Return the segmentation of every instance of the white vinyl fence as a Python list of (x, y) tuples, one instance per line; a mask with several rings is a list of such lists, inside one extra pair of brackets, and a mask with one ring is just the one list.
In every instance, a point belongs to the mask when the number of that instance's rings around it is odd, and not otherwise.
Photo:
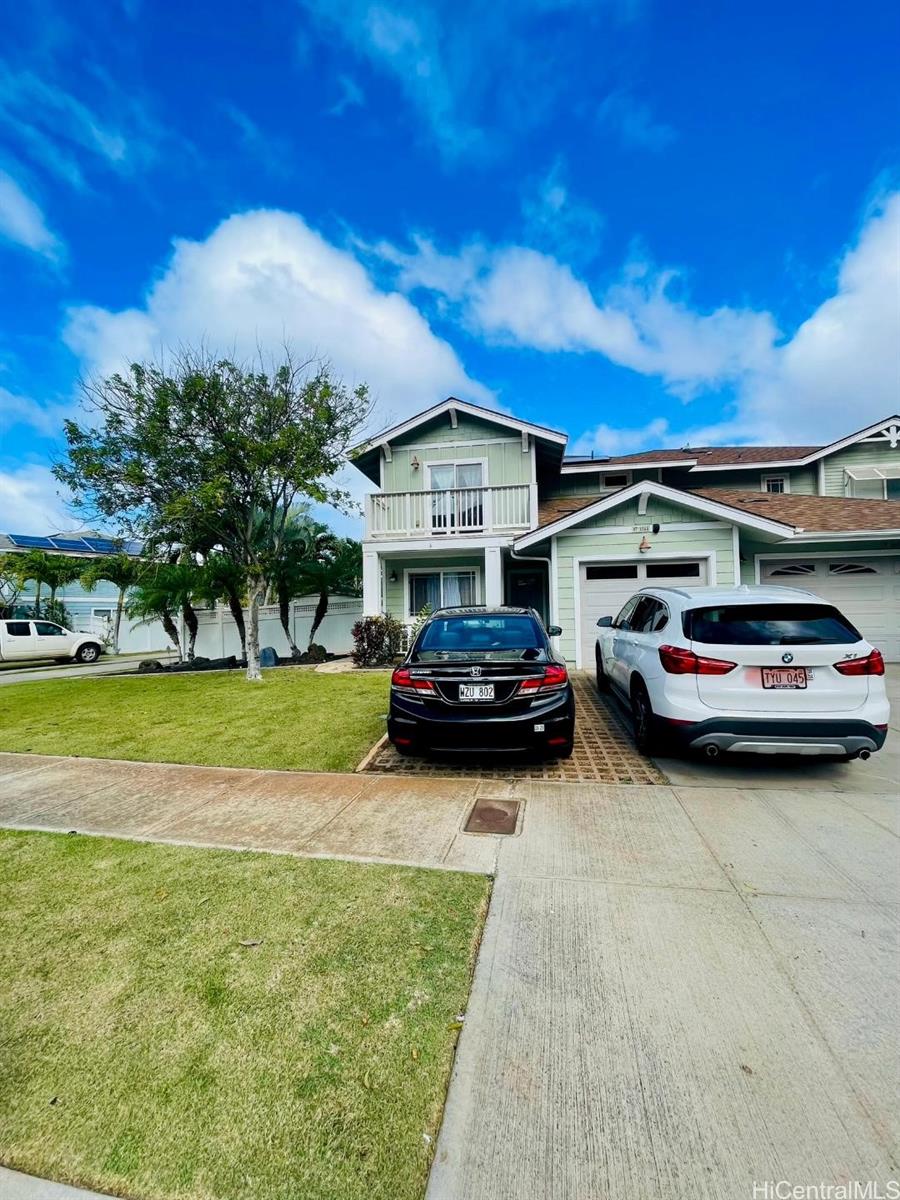
[[(327, 614), (316, 632), (315, 640), (330, 652), (336, 654), (349, 654), (353, 647), (352, 628), (362, 615), (362, 603), (359, 598), (337, 596), (330, 598)], [(199, 628), (195, 650), (196, 654), (210, 658), (224, 657), (233, 654), (240, 657), (241, 649), (237, 628), (227, 608), (220, 607), (213, 611), (198, 611)], [(279, 620), (277, 606), (265, 606), (260, 610), (259, 639), (261, 647), (272, 646), (279, 656), (289, 657), (290, 647)], [(294, 641), (301, 651), (307, 648), (318, 597), (300, 597), (292, 603), (290, 620)]]

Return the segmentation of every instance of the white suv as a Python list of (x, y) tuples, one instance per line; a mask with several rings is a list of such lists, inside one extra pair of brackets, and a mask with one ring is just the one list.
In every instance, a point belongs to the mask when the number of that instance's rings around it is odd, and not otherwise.
[(712, 759), (724, 751), (867, 757), (885, 743), (889, 717), (882, 656), (838, 610), (811, 593), (793, 588), (743, 586), (731, 588), (674, 587), (644, 588), (629, 600), (616, 617), (601, 617), (596, 648), (597, 685), (601, 691), (611, 687), (630, 706), (638, 748), (649, 754), (667, 743), (705, 752)]

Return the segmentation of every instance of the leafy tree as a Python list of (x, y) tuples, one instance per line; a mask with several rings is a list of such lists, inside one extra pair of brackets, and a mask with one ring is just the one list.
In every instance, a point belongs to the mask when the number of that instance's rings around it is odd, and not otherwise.
[(99, 581), (111, 582), (118, 590), (112, 637), (112, 651), (117, 654), (119, 650), (121, 620), (125, 605), (126, 595), (129, 589), (137, 585), (146, 569), (146, 564), (141, 560), (125, 554), (117, 554), (89, 560), (80, 577), (81, 585), (88, 591), (93, 591)]
[(22, 585), (19, 575), (16, 560), (21, 556), (14, 554), (0, 555), (0, 617), (8, 617), (14, 615), (16, 606)]
[(217, 548), (246, 572), (249, 602), (247, 679), (260, 680), (258, 613), (281, 550), (290, 510), (301, 497), (346, 506), (349, 497), (332, 480), (369, 416), (367, 388), (346, 389), (325, 364), (295, 363), (289, 353), (272, 371), (217, 359), (203, 352), (179, 352), (170, 366), (134, 364), (127, 375), (116, 375), (85, 385), (86, 420), (66, 422), (67, 457), (54, 468), (57, 478), (71, 489), (77, 507), (142, 539), (150, 548), (194, 546), (199, 540)]
[(20, 584), (23, 588), (27, 580), (33, 580), (35, 584), (35, 596), (34, 613), (36, 618), (41, 616), (41, 592), (44, 585), (48, 587), (51, 606), (55, 603), (58, 589), (78, 579), (85, 565), (84, 560), (73, 556), (58, 554), (51, 554), (39, 549), (32, 549), (23, 554), (14, 556), (16, 560), (14, 565)]

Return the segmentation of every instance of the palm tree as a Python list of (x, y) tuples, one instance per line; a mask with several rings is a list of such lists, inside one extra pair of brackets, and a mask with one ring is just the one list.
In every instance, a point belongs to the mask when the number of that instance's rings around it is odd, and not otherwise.
[(113, 631), (113, 653), (117, 654), (119, 650), (120, 629), (127, 591), (138, 584), (146, 569), (146, 564), (140, 560), (125, 554), (116, 554), (92, 560), (85, 567), (79, 579), (86, 591), (92, 591), (101, 580), (110, 582), (118, 588), (118, 592)]
[(208, 554), (200, 571), (196, 594), (203, 601), (213, 604), (224, 598), (237, 628), (240, 639), (242, 658), (246, 659), (246, 631), (243, 608), (243, 603), (246, 590), (246, 580), (244, 572), (240, 565), (218, 552)]
[(34, 549), (16, 557), (15, 570), (20, 586), (24, 587), (29, 580), (33, 580), (35, 585), (35, 596), (34, 613), (35, 617), (40, 617), (40, 609), (41, 591), (43, 584), (48, 583), (52, 569), (49, 555), (44, 551)]
[(188, 642), (186, 654), (187, 661), (193, 661), (195, 654), (195, 646), (198, 630), (198, 622), (196, 612), (193, 606), (193, 601), (196, 597), (201, 580), (200, 569), (192, 559), (182, 559), (182, 561), (167, 565), (163, 575), (163, 583), (168, 587), (173, 607), (180, 608), (183, 619), (188, 632)]
[(167, 566), (158, 565), (155, 570), (150, 570), (140, 583), (134, 589), (126, 605), (126, 611), (129, 617), (145, 624), (158, 619), (175, 648), (180, 661), (184, 661), (184, 656), (174, 615), (177, 606), (173, 601), (172, 591), (166, 578)]
[(316, 633), (327, 613), (331, 594), (360, 595), (362, 590), (362, 545), (353, 539), (337, 537), (329, 532), (327, 537), (321, 536), (314, 541), (314, 553), (305, 561), (301, 584), (301, 591), (317, 593), (318, 598), (309, 636), (309, 647), (314, 644)]
[(299, 509), (290, 514), (284, 530), (281, 551), (272, 568), (270, 585), (275, 594), (279, 612), (279, 619), (289, 645), (292, 658), (299, 658), (302, 653), (296, 644), (290, 625), (290, 601), (302, 592), (305, 575), (305, 565), (310, 554), (314, 552), (314, 543), (317, 529), (327, 532), (326, 528), (311, 520), (305, 510)]

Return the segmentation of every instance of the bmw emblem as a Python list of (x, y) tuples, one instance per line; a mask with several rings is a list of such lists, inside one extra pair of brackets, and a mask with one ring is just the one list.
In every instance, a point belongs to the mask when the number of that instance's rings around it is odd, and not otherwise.
[(792, 653), (787, 652), (782, 655), (782, 662), (786, 664), (792, 663), (794, 657)]
[(482, 670), (480, 666), (474, 666), (470, 668), (470, 677), (476, 678), (481, 676)]

